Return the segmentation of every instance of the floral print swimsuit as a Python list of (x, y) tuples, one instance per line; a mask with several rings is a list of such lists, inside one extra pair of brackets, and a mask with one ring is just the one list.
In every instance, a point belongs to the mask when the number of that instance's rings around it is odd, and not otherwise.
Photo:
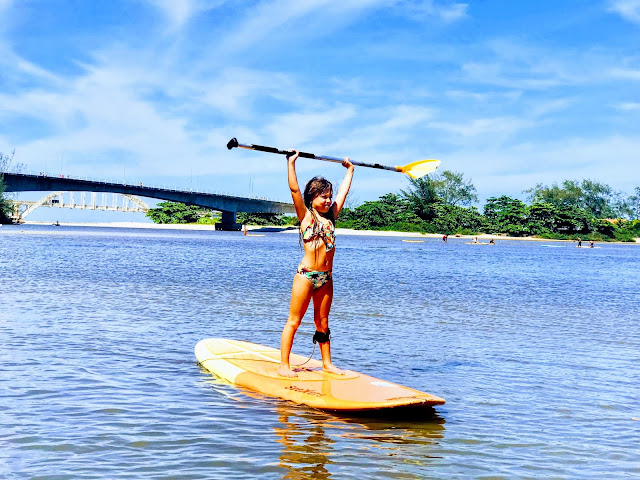
[[(329, 220), (326, 222), (321, 222), (314, 218), (304, 231), (302, 237), (305, 243), (313, 240), (317, 237), (323, 238), (327, 252), (335, 248), (335, 228), (333, 223)], [(296, 273), (306, 277), (311, 283), (314, 290), (321, 287), (333, 278), (331, 270), (327, 271), (318, 271), (312, 270), (300, 263)], [(314, 225), (317, 221), (321, 226), (320, 231), (314, 232)]]

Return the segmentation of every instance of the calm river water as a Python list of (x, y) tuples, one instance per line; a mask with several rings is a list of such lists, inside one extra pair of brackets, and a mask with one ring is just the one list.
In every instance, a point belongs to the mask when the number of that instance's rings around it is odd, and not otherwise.
[[(460, 239), (406, 243), (397, 237), (339, 236), (334, 274), (336, 295), (331, 317), (333, 358), (337, 365), (443, 396), (447, 401), (432, 418), (372, 419), (337, 416), (242, 391), (199, 369), (192, 350), (199, 339), (220, 336), (276, 346), (287, 314), (292, 276), (301, 257), (296, 234), (268, 233), (263, 237), (243, 237), (240, 233), (28, 226), (0, 227), (0, 478), (77, 479), (81, 478), (298, 479), (603, 478), (640, 477), (640, 246), (602, 244), (600, 249), (576, 249), (575, 244), (504, 241), (493, 247), (468, 245)], [(297, 336), (293, 351), (308, 356), (312, 349), (313, 320), (308, 314)]]

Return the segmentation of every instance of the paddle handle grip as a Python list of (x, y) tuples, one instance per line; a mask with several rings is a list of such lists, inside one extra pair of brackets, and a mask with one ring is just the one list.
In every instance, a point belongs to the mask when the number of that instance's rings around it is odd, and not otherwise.
[[(289, 150), (283, 150), (273, 147), (251, 144), (241, 144), (234, 136), (227, 144), (227, 148), (230, 150), (235, 147), (270, 153), (286, 155), (290, 155), (293, 153)], [(320, 155), (316, 155), (311, 153), (299, 151), (299, 157), (319, 160), (337, 163), (342, 163), (344, 158)], [(353, 165), (358, 166), (402, 172), (398, 167), (382, 165), (377, 163), (373, 164), (353, 161), (349, 160)]]

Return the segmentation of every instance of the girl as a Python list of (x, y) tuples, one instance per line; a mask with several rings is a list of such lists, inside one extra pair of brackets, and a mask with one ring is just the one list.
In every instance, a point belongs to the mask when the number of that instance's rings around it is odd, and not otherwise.
[(294, 164), (300, 153), (294, 149), (288, 157), (288, 181), (297, 215), (300, 221), (301, 236), (304, 246), (304, 256), (294, 276), (289, 316), (281, 337), (281, 364), (278, 370), (278, 375), (296, 378), (297, 374), (291, 369), (289, 358), (295, 334), (312, 298), (314, 309), (314, 319), (316, 331), (312, 341), (319, 342), (324, 371), (336, 374), (345, 373), (333, 365), (330, 356), (330, 332), (328, 326), (328, 318), (333, 296), (332, 268), (335, 251), (335, 220), (343, 207), (352, 181), (354, 167), (347, 157), (342, 164), (347, 171), (334, 202), (332, 204), (332, 184), (322, 177), (314, 177), (307, 183), (303, 195), (300, 191)]

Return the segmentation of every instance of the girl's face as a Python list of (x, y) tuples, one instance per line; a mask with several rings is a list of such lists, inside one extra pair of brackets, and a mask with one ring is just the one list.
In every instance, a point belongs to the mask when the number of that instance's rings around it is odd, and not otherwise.
[(312, 202), (312, 207), (317, 211), (324, 214), (328, 212), (332, 204), (332, 190), (328, 188), (320, 194), (315, 197)]

